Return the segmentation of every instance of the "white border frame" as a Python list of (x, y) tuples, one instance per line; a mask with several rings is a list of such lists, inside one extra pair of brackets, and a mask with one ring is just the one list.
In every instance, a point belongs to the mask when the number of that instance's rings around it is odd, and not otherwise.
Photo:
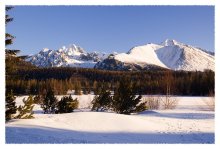
[[(5, 35), (5, 23), (4, 19), (5, 15), (5, 6), (8, 5), (190, 5), (210, 5), (215, 6), (215, 63), (216, 65), (220, 64), (219, 54), (220, 46), (220, 29), (219, 31), (220, 23), (219, 24), (220, 16), (220, 5), (217, 4), (218, 0), (0, 0), (0, 23), (1, 27), (0, 32), (0, 39), (3, 39)], [(47, 147), (44, 145), (11, 145), (5, 144), (5, 119), (4, 114), (5, 84), (5, 61), (4, 57), (5, 53), (4, 48), (5, 50), (5, 44), (3, 40), (1, 40), (0, 43), (0, 73), (0, 106), (1, 104), (0, 111), (0, 142), (1, 148), (23, 148), (21, 149), (30, 148), (36, 148)], [(216, 98), (215, 125), (215, 145), (195, 145), (185, 144), (173, 145), (167, 144), (165, 145), (161, 144), (157, 145), (153, 144), (139, 144), (138, 147), (141, 148), (164, 148), (166, 145), (169, 149), (174, 148), (184, 147), (205, 149), (210, 148), (219, 148), (220, 140), (220, 126), (219, 122), (220, 116), (219, 111), (220, 113), (220, 107), (218, 99), (220, 98), (220, 92), (218, 92), (219, 86), (219, 76), (220, 76), (218, 67), (216, 67), (215, 76), (215, 88)], [(115, 144), (107, 145), (78, 145), (74, 144), (74, 146), (69, 146), (67, 143), (68, 147), (81, 148), (89, 148), (93, 147), (102, 149), (104, 148), (108, 149), (117, 147), (118, 148), (125, 148), (134, 148), (138, 146), (135, 144), (113, 145)], [(52, 147), (58, 147), (60, 148), (62, 144), (57, 145)]]

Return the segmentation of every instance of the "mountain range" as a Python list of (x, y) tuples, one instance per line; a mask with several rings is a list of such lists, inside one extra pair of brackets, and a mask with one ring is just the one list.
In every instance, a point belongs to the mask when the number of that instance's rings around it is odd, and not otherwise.
[(108, 70), (141, 70), (164, 69), (178, 70), (191, 71), (203, 71), (209, 69), (215, 71), (214, 53), (203, 49), (182, 43), (175, 40), (170, 40), (168, 39), (163, 42), (159, 44), (149, 43), (148, 44), (134, 47), (126, 53), (115, 53), (109, 54), (97, 52), (87, 52), (82, 48), (73, 44), (67, 47), (63, 47), (57, 50), (51, 50), (46, 48), (42, 50), (38, 53), (29, 57), (29, 58), (26, 60), (39, 67), (73, 67), (94, 68)]
[(72, 44), (67, 47), (63, 46), (63, 47), (57, 50), (53, 50), (46, 48), (45, 48), (38, 53), (34, 55), (28, 57), (27, 61), (28, 61), (35, 65), (39, 67), (78, 67), (89, 68), (93, 68), (97, 62), (103, 60), (108, 55), (105, 53), (93, 52), (89, 53), (87, 52), (82, 48), (73, 44)]

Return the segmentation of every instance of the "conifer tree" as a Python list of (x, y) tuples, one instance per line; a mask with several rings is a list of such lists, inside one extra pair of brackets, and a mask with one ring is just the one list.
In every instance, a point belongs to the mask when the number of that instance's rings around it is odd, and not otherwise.
[(73, 98), (72, 99), (71, 94), (68, 98), (67, 96), (62, 97), (62, 99), (58, 102), (57, 107), (56, 113), (69, 113), (73, 112), (73, 110), (78, 108), (79, 103), (77, 99), (77, 97), (74, 101)]
[[(15, 37), (8, 33), (5, 33), (5, 42), (6, 46), (9, 45), (11, 45), (13, 42), (12, 41), (14, 38)], [(13, 17), (12, 19), (7, 13), (5, 16), (5, 24), (6, 26), (9, 22), (13, 21)], [(6, 12), (7, 12), (13, 8), (14, 7), (8, 7), (10, 6), (6, 7)]]
[(110, 108), (111, 107), (112, 99), (110, 90), (108, 90), (106, 85), (102, 85), (101, 87), (100, 85), (101, 90), (98, 95), (95, 96), (92, 102), (93, 105), (92, 110), (93, 111), (100, 111), (98, 110), (104, 111)]
[(6, 96), (5, 111), (5, 117), (6, 121), (8, 121), (12, 119), (13, 118), (13, 114), (16, 114), (17, 108), (15, 100), (16, 99), (14, 95), (13, 96), (13, 92), (12, 89), (9, 93), (8, 92)]
[(24, 105), (22, 107), (21, 104), (18, 108), (18, 110), (19, 114), (15, 117), (18, 119), (29, 119), (34, 118), (33, 116), (34, 112), (33, 111), (34, 105), (34, 101), (32, 96), (30, 95), (27, 99), (26, 101), (24, 97), (23, 101)]
[[(16, 38), (12, 35), (8, 33), (5, 33), (5, 45), (7, 46), (13, 44), (13, 39)], [(21, 50), (16, 50), (6, 49), (6, 54), (15, 55)], [(9, 24), (8, 23), (13, 21), (13, 18), (9, 16), (11, 15), (6, 14), (5, 17), (5, 25)], [(7, 12), (13, 8), (14, 7), (8, 6), (7, 6), (5, 10), (7, 11), (5, 12)]]
[(135, 84), (131, 82), (129, 78), (123, 78), (119, 83), (119, 85), (114, 94), (113, 99), (113, 106), (112, 104), (113, 110), (117, 113), (124, 114), (128, 114), (136, 112), (140, 112), (146, 110), (146, 107), (144, 101), (142, 104), (141, 100), (142, 96), (139, 94), (138, 96), (136, 95), (137, 93)]
[(56, 109), (56, 106), (58, 101), (54, 94), (53, 90), (50, 88), (49, 89), (46, 94), (43, 100), (43, 102), (41, 106), (45, 114), (54, 113), (55, 113)]

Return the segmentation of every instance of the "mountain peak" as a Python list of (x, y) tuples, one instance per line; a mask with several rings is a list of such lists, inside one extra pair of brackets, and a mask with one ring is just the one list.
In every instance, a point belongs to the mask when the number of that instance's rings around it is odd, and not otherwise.
[(84, 53), (84, 54), (87, 53), (84, 49), (80, 47), (75, 45), (76, 44), (71, 44), (68, 46), (64, 46), (58, 50), (57, 51), (57, 52), (64, 53), (68, 55), (73, 55), (71, 56), (77, 55), (78, 56)]
[(44, 48), (40, 51), (45, 52), (49, 51), (49, 49), (48, 48)]
[(167, 39), (163, 42), (162, 43), (161, 45), (166, 46), (171, 46), (178, 45), (180, 43), (175, 40), (171, 39)]
[(69, 50), (70, 49), (76, 52), (81, 53), (87, 53), (84, 49), (74, 44), (72, 44), (69, 46)]

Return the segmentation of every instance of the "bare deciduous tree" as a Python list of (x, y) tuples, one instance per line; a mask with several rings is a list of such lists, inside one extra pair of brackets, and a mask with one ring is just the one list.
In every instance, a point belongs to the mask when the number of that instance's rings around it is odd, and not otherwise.
[(161, 100), (162, 101), (162, 105), (163, 109), (173, 109), (177, 106), (178, 102), (178, 100), (174, 98), (171, 98), (171, 87), (173, 83), (173, 79), (174, 79), (172, 74), (170, 70), (169, 69), (166, 73), (165, 77), (166, 85), (166, 94), (165, 99)]
[(206, 100), (204, 100), (204, 102), (208, 108), (209, 110), (214, 111), (215, 111), (215, 96), (213, 91), (210, 91), (208, 96), (210, 97)]
[(156, 110), (160, 108), (160, 106), (162, 98), (159, 96), (151, 96), (147, 97), (143, 97), (142, 100), (143, 101), (144, 101), (146, 106), (148, 110)]

